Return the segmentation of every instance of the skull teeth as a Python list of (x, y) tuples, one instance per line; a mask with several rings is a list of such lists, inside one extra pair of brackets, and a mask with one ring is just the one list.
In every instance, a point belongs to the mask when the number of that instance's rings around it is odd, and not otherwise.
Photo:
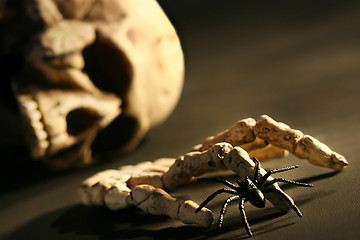
[(37, 102), (28, 96), (23, 96), (18, 100), (20, 100), (21, 110), (23, 114), (26, 118), (32, 133), (33, 133), (31, 137), (29, 135), (31, 147), (31, 154), (33, 158), (40, 158), (44, 156), (49, 146), (48, 135), (44, 128), (44, 125), (42, 121), (43, 116), (38, 107)]
[[(41, 124), (42, 125), (40, 121), (42, 117), (42, 114), (36, 109), (31, 109), (31, 114), (27, 116), (29, 116), (30, 119), (31, 117), (32, 122), (37, 122)], [(39, 125), (40, 124), (36, 125), (39, 126)]]

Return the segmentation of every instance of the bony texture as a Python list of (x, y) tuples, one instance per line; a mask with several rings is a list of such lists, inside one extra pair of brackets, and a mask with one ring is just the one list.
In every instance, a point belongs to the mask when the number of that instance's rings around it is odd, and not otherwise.
[(276, 147), (269, 143), (263, 139), (256, 137), (255, 132), (253, 131), (256, 124), (256, 120), (252, 118), (246, 118), (235, 123), (228, 129), (214, 136), (209, 137), (202, 143), (193, 148), (193, 151), (204, 151), (208, 149), (217, 143), (222, 142), (226, 142), (234, 146), (239, 146), (248, 152), (251, 157), (256, 157), (257, 159), (262, 161), (275, 158), (281, 158), (287, 156), (288, 152), (287, 150), (282, 148)]
[(276, 146), (286, 149), (298, 157), (306, 159), (311, 163), (317, 165), (331, 168), (335, 170), (341, 170), (348, 165), (345, 157), (333, 151), (327, 146), (316, 139), (308, 135), (304, 135), (301, 131), (292, 129), (287, 125), (283, 123), (277, 122), (268, 116), (266, 115), (262, 115), (254, 128), (255, 135)]
[(228, 129), (214, 136), (207, 138), (203, 143), (196, 146), (192, 151), (204, 151), (219, 142), (227, 142), (235, 146), (239, 146), (248, 151), (251, 157), (255, 157), (260, 160), (266, 160), (274, 158), (285, 157), (288, 151), (300, 158), (307, 159), (310, 163), (321, 166), (331, 168), (335, 170), (341, 170), (349, 164), (345, 158), (345, 157), (331, 150), (328, 146), (311, 136), (305, 135), (300, 131), (292, 128), (285, 124), (277, 121), (266, 115), (262, 115), (257, 121), (251, 118), (240, 120)]
[[(145, 162), (132, 166), (125, 166), (117, 170), (110, 170), (102, 172), (87, 180), (83, 184), (80, 192), (88, 205), (98, 205), (98, 203), (104, 204), (113, 210), (120, 209), (128, 206), (124, 200), (136, 186), (144, 184), (169, 190), (191, 182), (197, 177), (207, 172), (225, 169), (229, 169), (238, 175), (241, 180), (246, 176), (253, 177), (255, 170), (255, 164), (246, 151), (239, 147), (234, 147), (227, 143), (218, 143), (203, 152), (191, 152), (176, 159), (160, 159), (154, 162)], [(281, 199), (276, 196), (268, 199), (277, 207), (281, 209), (287, 209), (286, 203)], [(262, 176), (267, 172), (261, 168), (259, 174)], [(273, 187), (278, 188), (276, 183)], [(105, 198), (102, 202), (99, 199)], [(271, 176), (268, 181), (272, 180)]]
[(104, 196), (104, 201), (106, 206), (110, 209), (115, 211), (116, 210), (125, 208), (130, 206), (130, 205), (127, 200), (127, 198), (130, 194), (131, 191), (126, 185), (122, 184), (116, 184), (111, 187), (105, 191)]
[[(163, 214), (179, 220), (185, 223), (194, 223), (201, 226), (209, 226), (213, 221), (212, 216), (207, 209), (197, 215), (192, 211), (198, 208), (196, 203), (173, 198), (162, 189), (170, 190), (179, 186), (190, 183), (199, 176), (210, 171), (228, 169), (237, 174), (240, 181), (248, 177), (254, 180), (256, 169), (256, 161), (253, 157), (263, 160), (274, 158), (284, 157), (289, 151), (299, 157), (308, 159), (310, 163), (342, 171), (348, 164), (345, 158), (311, 136), (303, 135), (300, 131), (292, 129), (287, 125), (275, 121), (268, 116), (264, 115), (257, 121), (250, 119), (241, 120), (229, 129), (213, 137), (207, 138), (203, 144), (199, 144), (186, 154), (177, 158), (167, 158), (159, 159), (153, 162), (145, 162), (135, 165), (129, 165), (116, 170), (110, 170), (104, 171), (84, 181), (80, 191), (83, 203), (87, 205), (99, 205), (106, 204), (110, 209), (115, 210), (134, 205), (151, 214)], [(268, 175), (264, 180), (268, 187), (273, 189), (265, 193), (267, 199), (278, 209), (287, 210), (292, 207), (299, 213), (292, 198), (282, 191), (275, 179)], [(258, 174), (260, 179), (268, 173), (260, 166)], [(228, 142), (240, 145), (240, 146), (233, 145)]]
[[(207, 172), (216, 170), (229, 169), (238, 175), (240, 180), (244, 180), (246, 176), (253, 178), (255, 171), (255, 164), (246, 151), (238, 146), (235, 147), (228, 143), (217, 143), (204, 152), (191, 152), (182, 157), (178, 158), (170, 168), (163, 176), (163, 184), (165, 189), (171, 189), (190, 182), (195, 178)], [(269, 194), (268, 199), (273, 205), (282, 210), (288, 209), (288, 204), (280, 197), (274, 194)], [(264, 176), (267, 172), (262, 168), (260, 168), (259, 176)], [(276, 183), (272, 185), (275, 189), (279, 189), (279, 187)], [(267, 182), (272, 180), (274, 178), (268, 177)]]
[(12, 0), (3, 3), (0, 31), (6, 37), (4, 41), (0, 41), (0, 60), (5, 60), (1, 56), (10, 56), (9, 61), (16, 57), (15, 63), (22, 63), (15, 71), (4, 68), (3, 86), (11, 86), (21, 111), (18, 117), (23, 119), (31, 158), (42, 161), (57, 169), (81, 166), (92, 163), (101, 157), (129, 151), (135, 148), (149, 129), (163, 122), (173, 110), (178, 101), (182, 89), (184, 70), (184, 61), (180, 42), (175, 30), (156, 0), (108, 0), (104, 1), (86, 0), (33, 0), (31, 1), (20, 1), (15, 5)]
[(215, 144), (221, 142), (225, 142), (229, 143), (234, 146), (239, 146), (247, 143), (252, 142), (255, 140), (255, 136), (252, 130), (256, 123), (256, 120), (252, 118), (246, 118), (248, 119), (244, 119), (237, 122), (228, 129), (216, 135), (217, 136), (208, 137), (202, 144), (200, 151), (203, 151), (209, 148)]
[[(81, 200), (85, 205), (90, 206), (99, 206), (105, 204), (104, 197), (106, 192), (113, 187), (118, 187), (123, 190), (122, 193), (126, 195), (131, 191), (124, 183), (130, 176), (125, 174), (119, 170), (111, 169), (110, 170), (106, 170), (98, 173), (91, 177), (85, 180), (82, 184), (79, 190), (79, 195)], [(126, 203), (122, 201), (119, 202), (123, 202), (122, 207), (127, 207)], [(112, 205), (110, 208), (113, 209)]]
[[(250, 159), (249, 155), (245, 150), (240, 147), (236, 146), (235, 147), (228, 143), (224, 142), (220, 143), (217, 143), (208, 149), (202, 152), (194, 152), (194, 151), (177, 158), (175, 162), (163, 176), (163, 182), (164, 188), (169, 189), (191, 182), (194, 178), (199, 176), (207, 172), (222, 169), (229, 169), (236, 173), (243, 180), (245, 176), (252, 176), (254, 172), (254, 163), (252, 159)], [(263, 169), (261, 173), (265, 172)]]
[(213, 222), (213, 217), (212, 213), (209, 209), (205, 208), (201, 209), (202, 210), (195, 214), (195, 210), (200, 206), (194, 202), (190, 200), (186, 200), (186, 201), (178, 199), (172, 197), (166, 192), (162, 189), (158, 188), (148, 185), (138, 185), (132, 189), (131, 194), (127, 197), (127, 201), (132, 205), (136, 206), (144, 211), (149, 213), (153, 215), (167, 215), (173, 219), (177, 219), (187, 224), (194, 224), (203, 227), (209, 227)]
[(83, 181), (79, 190), (79, 196), (84, 205), (91, 206), (95, 206), (106, 205), (109, 209), (114, 210), (122, 209), (130, 206), (126, 199), (130, 193), (132, 188), (143, 183), (157, 187), (162, 187), (161, 177), (169, 168), (173, 163), (175, 159), (167, 158), (162, 158), (152, 162), (143, 162), (136, 165), (127, 165), (117, 169), (111, 169), (102, 171)]

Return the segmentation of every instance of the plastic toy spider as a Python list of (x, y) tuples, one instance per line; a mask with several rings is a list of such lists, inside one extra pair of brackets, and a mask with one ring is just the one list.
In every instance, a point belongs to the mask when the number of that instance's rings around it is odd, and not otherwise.
[(218, 223), (218, 227), (221, 228), (226, 210), (229, 203), (238, 200), (240, 201), (239, 206), (240, 211), (242, 219), (245, 224), (246, 229), (249, 235), (252, 236), (252, 234), (246, 215), (244, 207), (244, 203), (248, 201), (256, 207), (261, 208), (265, 208), (265, 193), (274, 192), (278, 193), (293, 209), (297, 213), (299, 217), (302, 217), (302, 214), (299, 209), (294, 202), (286, 193), (279, 189), (271, 188), (267, 188), (277, 182), (283, 182), (299, 186), (306, 187), (312, 187), (313, 185), (305, 183), (302, 183), (282, 178), (275, 178), (267, 183), (266, 181), (270, 175), (275, 173), (282, 172), (294, 169), (299, 167), (297, 165), (278, 169), (274, 169), (269, 171), (259, 180), (260, 163), (255, 157), (256, 166), (255, 175), (252, 181), (247, 175), (244, 181), (237, 180), (238, 187), (227, 180), (219, 178), (200, 178), (196, 180), (203, 182), (218, 182), (224, 184), (232, 189), (224, 188), (220, 189), (215, 192), (209, 196), (206, 200), (202, 202), (195, 212), (199, 211), (208, 203), (219, 194), (224, 193), (234, 194), (236, 196), (229, 197), (224, 203), (221, 210)]

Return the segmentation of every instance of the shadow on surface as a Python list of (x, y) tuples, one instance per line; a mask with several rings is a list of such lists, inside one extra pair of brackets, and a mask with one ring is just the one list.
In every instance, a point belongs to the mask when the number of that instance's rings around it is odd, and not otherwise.
[(164, 216), (152, 216), (144, 213), (136, 208), (130, 208), (115, 212), (109, 210), (104, 207), (87, 207), (80, 205), (76, 205), (71, 207), (54, 211), (37, 218), (30, 222), (22, 226), (15, 231), (4, 238), (5, 239), (77, 239), (81, 236), (85, 236), (89, 239), (111, 239), (111, 235), (115, 232), (127, 229), (131, 229), (135, 226), (145, 226), (151, 224), (162, 222), (166, 222), (168, 218)]
[[(248, 236), (241, 222), (240, 218), (236, 217), (227, 219), (227, 222), (220, 231), (215, 225), (208, 229), (188, 225), (184, 225), (177, 221), (172, 220), (165, 216), (157, 216), (149, 215), (135, 208), (131, 208), (115, 212), (113, 212), (101, 207), (97, 208), (90, 208), (79, 205), (56, 211), (40, 217), (29, 223), (24, 225), (16, 231), (3, 238), (8, 240), (15, 239), (79, 239), (79, 236), (86, 236), (86, 239), (100, 239), (104, 240), (117, 239), (141, 239), (145, 238), (150, 239), (210, 239), (235, 232), (240, 238), (247, 238)], [(283, 212), (276, 212), (275, 208), (263, 210), (258, 216), (251, 216), (249, 222), (251, 225), (271, 220), (287, 214)], [(291, 225), (293, 223), (284, 223), (285, 219), (280, 219), (276, 223), (266, 225), (269, 226), (259, 232), (264, 233)], [(254, 226), (255, 235), (258, 231)]]
[[(79, 168), (74, 167), (67, 169), (55, 169), (40, 160), (37, 161), (30, 158), (27, 153), (25, 147), (0, 147), (1, 157), (2, 166), (1, 164), (2, 173), (0, 175), (0, 195), (16, 190), (17, 191), (24, 188), (59, 177), (68, 176), (75, 173), (84, 172), (92, 169), (96, 169), (110, 162), (124, 158), (132, 153), (125, 153), (120, 156), (110, 158), (105, 158), (101, 161)], [(140, 147), (144, 140), (139, 144), (138, 148)]]
[[(145, 213), (134, 207), (114, 212), (109, 210), (104, 207), (86, 207), (81, 205), (77, 205), (67, 208), (55, 211), (37, 218), (19, 228), (3, 239), (77, 239), (81, 236), (86, 236), (86, 239), (100, 239), (104, 240), (117, 239), (211, 239), (226, 238), (227, 235), (236, 236), (242, 239), (248, 237), (239, 213), (230, 214), (225, 216), (225, 221), (222, 229), (216, 228), (218, 212), (223, 202), (219, 202), (212, 206), (214, 210), (215, 224), (210, 228), (206, 229), (189, 225), (185, 225), (176, 220), (169, 219), (167, 216), (155, 216)], [(291, 219), (295, 219), (296, 216), (291, 210), (288, 215), (287, 212), (279, 212), (279, 210), (273, 207), (268, 207), (264, 209), (258, 209), (251, 207), (247, 207), (247, 212), (248, 220), (254, 235), (260, 235), (280, 229), (288, 227), (295, 224)], [(335, 175), (337, 173), (328, 173), (300, 180), (304, 182), (312, 182)], [(314, 195), (303, 195), (301, 199), (297, 199), (296, 203), (299, 207), (313, 200)], [(332, 193), (323, 193), (315, 197), (322, 197)], [(281, 188), (289, 188), (293, 185), (285, 185)]]
[[(16, 146), (12, 147), (6, 146), (6, 147), (0, 146), (2, 167), (2, 173), (0, 176), (0, 194), (8, 192), (13, 190), (28, 186), (33, 183), (41, 181), (57, 174), (53, 171), (52, 171), (41, 162), (31, 160), (28, 155), (25, 146)], [(10, 182), (13, 184), (8, 184)]]
[[(225, 238), (229, 233), (232, 237), (237, 236), (241, 239), (245, 239), (249, 237), (239, 217), (235, 218), (227, 219), (228, 221), (220, 230), (215, 224), (210, 228), (203, 228), (194, 226), (184, 225), (176, 227), (169, 227), (157, 230), (152, 230), (138, 229), (140, 230), (131, 229), (123, 231), (118, 231), (114, 232), (109, 236), (100, 239), (121, 239), (142, 238), (146, 237), (156, 239), (221, 239)], [(272, 219), (277, 218), (284, 215), (286, 213), (272, 212), (275, 210), (268, 210), (265, 215), (262, 215), (256, 218), (249, 221), (250, 225), (254, 224), (268, 221)], [(288, 223), (284, 224), (285, 219), (283, 219), (274, 225), (270, 223), (267, 228), (264, 229), (260, 232), (264, 233), (285, 227), (293, 223)], [(255, 228), (254, 234), (257, 234), (258, 230)]]

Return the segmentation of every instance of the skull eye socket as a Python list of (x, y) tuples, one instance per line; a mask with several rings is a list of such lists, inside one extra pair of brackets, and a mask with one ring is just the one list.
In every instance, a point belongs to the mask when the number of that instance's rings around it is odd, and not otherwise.
[[(120, 51), (119, 48), (110, 42), (101, 38), (101, 36), (97, 35), (95, 42), (84, 49), (83, 54), (85, 62), (84, 72), (87, 73), (94, 85), (105, 92), (111, 92), (117, 94), (124, 101), (126, 100), (126, 96), (133, 78), (133, 70), (129, 60), (126, 56), (124, 52)], [(123, 101), (123, 108), (125, 103)]]
[(67, 114), (66, 118), (67, 126), (67, 130), (68, 134), (75, 136), (76, 136), (91, 128), (98, 123), (101, 117), (94, 111), (90, 109), (86, 108), (79, 108), (71, 111)]

